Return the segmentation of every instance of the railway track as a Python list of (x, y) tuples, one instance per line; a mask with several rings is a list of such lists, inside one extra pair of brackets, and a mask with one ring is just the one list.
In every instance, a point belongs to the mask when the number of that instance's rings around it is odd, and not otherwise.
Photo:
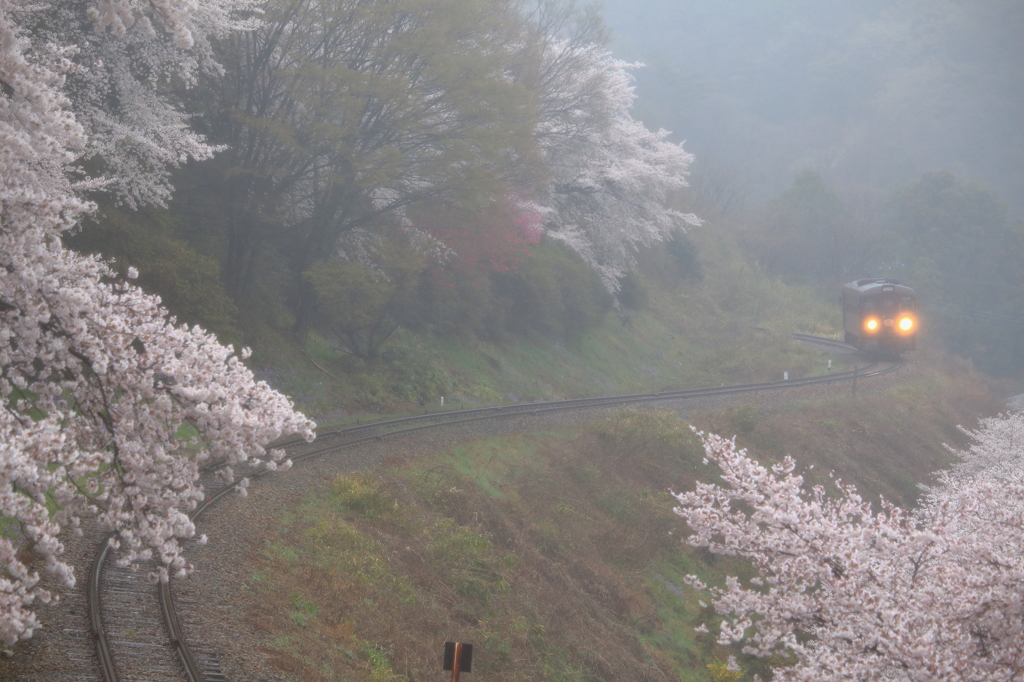
[[(152, 586), (145, 577), (150, 573), (146, 565), (134, 570), (108, 565), (109, 544), (105, 541), (96, 556), (88, 578), (87, 595), (89, 617), (103, 682), (142, 680), (149, 682), (226, 682), (214, 653), (190, 648), (182, 633), (182, 625), (171, 598), (169, 582)], [(813, 377), (749, 384), (651, 393), (532, 403), (440, 412), (321, 431), (312, 445), (299, 439), (278, 442), (274, 446), (287, 448), (294, 463), (363, 444), (438, 428), (509, 417), (548, 414), (556, 412), (772, 391), (870, 378), (898, 370), (905, 363), (897, 361), (887, 364), (875, 362), (858, 369)], [(206, 489), (215, 491), (190, 515), (194, 520), (237, 486), (237, 482), (217, 488), (215, 463), (202, 472), (202, 481)], [(850, 352), (856, 350), (838, 340), (796, 333), (796, 340)], [(258, 478), (271, 472), (252, 467), (236, 472), (237, 478)]]

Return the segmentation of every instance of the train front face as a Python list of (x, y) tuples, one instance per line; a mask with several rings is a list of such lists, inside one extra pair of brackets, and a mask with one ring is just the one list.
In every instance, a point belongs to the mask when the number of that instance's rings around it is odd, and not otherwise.
[(848, 341), (856, 340), (855, 344), (860, 350), (898, 353), (915, 349), (918, 322), (916, 296), (913, 290), (893, 280), (860, 280), (844, 286), (844, 325)]

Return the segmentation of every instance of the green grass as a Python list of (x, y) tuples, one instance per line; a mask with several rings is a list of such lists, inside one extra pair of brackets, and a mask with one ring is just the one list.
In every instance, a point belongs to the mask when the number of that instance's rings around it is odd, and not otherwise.
[[(380, 361), (364, 362), (338, 352), (327, 340), (313, 333), (301, 349), (292, 338), (264, 326), (250, 333), (257, 375), (293, 397), (299, 407), (323, 425), (347, 424), (381, 416), (510, 403), (665, 390), (782, 379), (784, 371), (794, 378), (827, 372), (827, 355), (791, 340), (795, 331), (836, 336), (839, 332), (839, 310), (828, 295), (825, 301), (810, 289), (784, 285), (747, 263), (725, 234), (704, 228), (692, 234), (706, 264), (704, 280), (651, 281), (646, 309), (611, 311), (599, 325), (571, 339), (511, 334), (500, 344), (474, 338), (400, 332), (394, 336)], [(834, 371), (842, 370), (842, 356), (835, 357)]]
[[(714, 634), (718, 618), (683, 581), (693, 573), (709, 584), (722, 585), (727, 574), (749, 580), (753, 570), (743, 561), (681, 546), (684, 529), (673, 513), (668, 489), (689, 490), (696, 480), (715, 479), (687, 422), (668, 412), (624, 409), (577, 429), (551, 430), (470, 442), (437, 455), (339, 477), (308, 494), (298, 507), (281, 511), (249, 581), (256, 593), (252, 616), (266, 625), (279, 668), (305, 680), (418, 680), (435, 668), (439, 643), (447, 638), (475, 643), (474, 675), (493, 681), (627, 679), (748, 680), (786, 662), (754, 660), (716, 643), (714, 635), (693, 630), (704, 621)], [(988, 386), (967, 368), (923, 368), (907, 383), (878, 383), (873, 390), (811, 403), (782, 404), (770, 409), (748, 403), (693, 418), (700, 428), (736, 435), (763, 462), (794, 454), (810, 483), (827, 482), (829, 469), (856, 483), (869, 500), (879, 495), (912, 504), (918, 482), (950, 460), (943, 446), (951, 427), (997, 407)], [(739, 678), (724, 665), (735, 654), (743, 670)]]

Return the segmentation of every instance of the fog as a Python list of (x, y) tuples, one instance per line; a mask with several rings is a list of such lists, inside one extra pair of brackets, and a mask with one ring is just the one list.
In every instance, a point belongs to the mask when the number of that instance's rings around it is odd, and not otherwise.
[(613, 50), (624, 59), (646, 63), (637, 73), (637, 114), (650, 127), (671, 129), (706, 168), (713, 167), (742, 183), (752, 198), (765, 198), (783, 191), (802, 170), (818, 171), (832, 186), (889, 188), (916, 180), (923, 172), (947, 170), (963, 180), (975, 180), (995, 190), (1015, 220), (1024, 215), (1024, 133), (1020, 125), (1024, 94), (1024, 3), (1007, 0), (857, 0), (606, 0), (604, 18), (614, 33)]

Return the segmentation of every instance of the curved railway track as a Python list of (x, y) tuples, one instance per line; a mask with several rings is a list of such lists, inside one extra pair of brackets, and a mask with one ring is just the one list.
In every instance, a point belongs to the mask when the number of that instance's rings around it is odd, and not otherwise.
[[(221, 672), (215, 654), (190, 648), (183, 635), (180, 621), (171, 598), (169, 582), (153, 586), (141, 577), (149, 571), (106, 566), (109, 544), (105, 540), (94, 561), (87, 582), (89, 618), (103, 682), (135, 679), (153, 681), (225, 682), (226, 678)], [(299, 439), (277, 442), (275, 446), (288, 449), (294, 463), (363, 444), (426, 430), (501, 418), (644, 403), (773, 391), (880, 376), (898, 370), (905, 363), (895, 361), (883, 366), (878, 361), (859, 369), (812, 377), (759, 383), (653, 393), (543, 402), (440, 412), (318, 432), (314, 445)], [(855, 349), (835, 339), (795, 333), (796, 340), (850, 352)], [(216, 489), (190, 516), (195, 519), (238, 485), (238, 481)], [(205, 489), (215, 489), (217, 464), (213, 464), (201, 473)], [(258, 468), (237, 472), (237, 478), (257, 478), (271, 472)], [(156, 616), (156, 601), (162, 616)], [(101, 601), (100, 589), (106, 590)]]

